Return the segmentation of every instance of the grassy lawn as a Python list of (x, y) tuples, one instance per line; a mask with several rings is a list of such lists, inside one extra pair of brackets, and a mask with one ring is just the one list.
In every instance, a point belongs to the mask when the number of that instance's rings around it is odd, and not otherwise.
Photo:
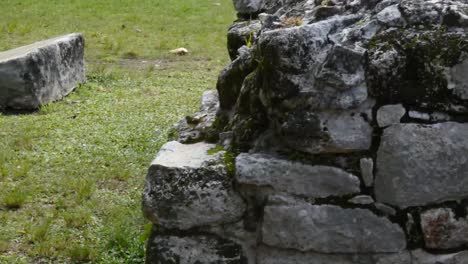
[[(202, 91), (214, 88), (217, 74), (228, 61), (225, 45), (226, 29), (235, 18), (231, 0), (2, 0), (0, 7), (0, 51), (70, 32), (83, 32), (86, 40), (87, 82), (62, 101), (44, 106), (35, 113), (22, 115), (0, 114), (0, 263), (142, 263), (144, 254), (144, 242), (149, 226), (140, 213), (140, 198), (147, 166), (165, 140), (168, 128), (179, 119), (197, 109)], [(186, 56), (171, 55), (167, 51), (179, 47), (186, 47), (191, 52)]]

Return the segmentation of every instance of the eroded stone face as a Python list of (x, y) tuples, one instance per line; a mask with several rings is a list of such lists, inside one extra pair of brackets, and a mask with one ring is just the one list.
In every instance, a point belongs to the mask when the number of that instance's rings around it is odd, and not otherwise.
[(372, 254), (374, 255), (366, 254), (323, 254), (312, 252), (303, 252), (292, 250), (284, 250), (265, 247), (259, 248), (258, 259), (258, 264), (303, 264), (307, 263), (316, 264), (391, 264), (412, 264), (409, 252), (405, 251), (394, 254)]
[(263, 241), (267, 245), (280, 248), (295, 249), (302, 251), (311, 251), (323, 253), (397, 253), (406, 248), (405, 234), (397, 224), (391, 223), (388, 219), (377, 216), (365, 209), (345, 209), (331, 205), (312, 205), (303, 203), (288, 205), (266, 206), (264, 214), (264, 220), (262, 229)]
[(84, 40), (82, 34), (71, 34), (39, 42), (26, 46), (4, 52), (0, 52), (0, 109), (4, 108), (23, 109), (30, 110), (39, 108), (43, 104), (59, 100), (68, 94), (81, 83), (85, 82), (84, 59)]
[(234, 242), (211, 235), (197, 235), (181, 237), (177, 236), (170, 236), (162, 235), (160, 236), (151, 236), (148, 245), (148, 253), (146, 259), (146, 263), (150, 264), (169, 263), (192, 264), (198, 263), (209, 264), (247, 264), (247, 261), (243, 255), (241, 247)]
[(444, 249), (459, 248), (465, 245), (468, 245), (468, 219), (462, 218), (456, 219), (453, 211), (448, 208), (442, 208), (438, 209), (434, 209), (426, 211), (421, 214), (421, 227), (424, 235), (424, 239), (426, 247), (434, 249)]
[(430, 254), (422, 250), (416, 250), (411, 252), (412, 260), (412, 264), (463, 264), (467, 263), (468, 257), (468, 251), (463, 251), (455, 253), (449, 254), (440, 254), (438, 255), (434, 254)]
[(215, 147), (215, 145), (203, 143), (185, 145), (172, 141), (163, 146), (149, 169), (143, 196), (143, 210), (147, 218), (151, 220), (156, 224), (169, 229), (175, 228), (183, 230), (213, 224), (233, 223), (240, 220), (245, 210), (245, 204), (239, 195), (233, 191), (231, 178), (227, 174), (223, 159), (223, 151), (211, 155), (207, 152)]
[(236, 179), (240, 184), (254, 185), (258, 187), (270, 187), (276, 192), (285, 192), (291, 194), (317, 198), (321, 197), (345, 195), (359, 192), (359, 187), (360, 183), (357, 177), (338, 168), (326, 166), (312, 166), (280, 159), (259, 154), (251, 154), (242, 153), (236, 159)]
[(408, 124), (402, 124), (391, 126), (384, 131), (377, 155), (377, 173), (375, 183), (375, 193), (378, 201), (387, 203), (404, 208), (411, 206), (427, 205), (431, 203), (462, 199), (468, 195), (468, 124), (448, 122), (432, 125)]

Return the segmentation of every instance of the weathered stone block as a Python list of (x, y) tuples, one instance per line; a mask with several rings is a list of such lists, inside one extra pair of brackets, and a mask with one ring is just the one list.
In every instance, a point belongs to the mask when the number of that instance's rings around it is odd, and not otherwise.
[(68, 94), (81, 83), (85, 82), (84, 57), (84, 40), (82, 34), (71, 34), (39, 42), (26, 46), (4, 52), (0, 52), (0, 108), (24, 109), (29, 110), (37, 109), (42, 105), (50, 102), (59, 100)]
[(380, 147), (377, 154), (377, 172), (375, 184), (375, 192), (377, 201), (387, 203), (401, 207), (424, 205), (431, 203), (464, 198), (468, 195), (468, 124), (449, 122), (432, 125), (402, 124), (391, 126), (384, 131)]
[(452, 210), (448, 208), (442, 208), (436, 209), (429, 210), (421, 214), (421, 225), (426, 247), (434, 249), (444, 249), (459, 248), (468, 244), (468, 219), (460, 218), (462, 219), (456, 219)]
[(240, 184), (254, 185), (260, 187), (270, 187), (276, 192), (285, 192), (291, 194), (317, 198), (321, 197), (345, 195), (359, 192), (359, 187), (360, 183), (357, 177), (338, 168), (326, 166), (314, 166), (271, 157), (259, 154), (250, 154), (242, 153), (236, 159), (236, 179)]
[(206, 225), (238, 222), (245, 211), (245, 205), (241, 197), (232, 190), (232, 178), (228, 176), (224, 162), (224, 150), (211, 155), (207, 154), (209, 150), (215, 148), (216, 145), (201, 143), (186, 145), (173, 141), (163, 146), (149, 169), (143, 196), (143, 209), (145, 216), (154, 223), (170, 229), (175, 228), (183, 230)]
[(468, 263), (468, 251), (463, 251), (455, 253), (449, 254), (441, 254), (437, 255), (428, 253), (422, 250), (416, 250), (411, 252), (412, 260), (412, 264), (464, 264)]
[(296, 203), (298, 204), (270, 206), (265, 207), (263, 229), (262, 227), (263, 242), (270, 246), (282, 248), (296, 249), (302, 251), (313, 251), (321, 253), (397, 253), (406, 248), (405, 234), (399, 226), (382, 217), (378, 217), (370, 211), (363, 209), (345, 209), (331, 205), (312, 205), (304, 203)]
[(372, 139), (372, 128), (368, 122), (363, 116), (366, 112), (366, 109), (354, 109), (351, 111), (331, 111), (315, 113), (304, 112), (290, 113), (286, 121), (282, 125), (281, 130), (282, 138), (288, 147), (310, 153), (344, 153), (367, 150), (371, 147)]
[(396, 105), (385, 105), (380, 108), (377, 113), (377, 121), (379, 126), (382, 127), (387, 127), (387, 126), (400, 123), (401, 118), (405, 115), (406, 111), (404, 107), (400, 104)]
[(208, 264), (247, 264), (247, 261), (242, 254), (242, 248), (234, 242), (211, 235), (197, 235), (181, 237), (177, 236), (164, 236), (153, 236), (149, 238), (146, 260), (146, 264), (165, 264), (169, 263), (188, 264), (195, 264), (199, 263)]
[(412, 264), (409, 252), (403, 250), (401, 253), (389, 254), (323, 254), (312, 252), (303, 252), (292, 250), (285, 250), (265, 247), (261, 247), (259, 250), (257, 264)]

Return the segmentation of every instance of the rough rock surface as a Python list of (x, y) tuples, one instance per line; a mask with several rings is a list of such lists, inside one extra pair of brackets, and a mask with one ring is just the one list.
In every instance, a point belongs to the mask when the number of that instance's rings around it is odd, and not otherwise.
[(243, 153), (236, 157), (236, 181), (242, 184), (253, 185), (261, 187), (269, 187), (278, 192), (282, 192), (314, 198), (320, 198), (330, 196), (337, 196), (355, 193), (359, 192), (359, 179), (355, 176), (337, 168), (325, 166), (313, 166), (291, 161), (279, 159), (259, 154), (250, 155)]
[(368, 158), (364, 158), (360, 160), (360, 165), (361, 175), (363, 179), (364, 183), (366, 187), (370, 187), (373, 185), (374, 181), (374, 172), (373, 174), (374, 167), (374, 163), (372, 159)]
[(345, 209), (331, 205), (314, 205), (298, 203), (294, 205), (268, 206), (265, 209), (264, 221), (262, 229), (263, 242), (270, 246), (282, 248), (296, 249), (302, 251), (311, 251), (325, 253), (397, 253), (406, 248), (405, 234), (399, 226), (390, 222), (389, 220), (375, 215), (370, 211), (362, 209)]
[(210, 90), (204, 92), (201, 99), (201, 105), (198, 113), (186, 117), (175, 124), (170, 133), (170, 137), (182, 143), (193, 143), (205, 140), (209, 141), (216, 137), (212, 128), (216, 119), (216, 115), (219, 109), (219, 97), (216, 90)]
[[(220, 74), (217, 84), (219, 106), (207, 134), (196, 139), (222, 146), (226, 173), (233, 178), (216, 178), (213, 173), (218, 167), (210, 163), (198, 166), (199, 177), (184, 177), (185, 181), (170, 181), (176, 177), (163, 177), (171, 188), (154, 181), (154, 191), (165, 195), (144, 196), (151, 209), (161, 204), (168, 210), (154, 210), (148, 216), (161, 231), (161, 244), (167, 236), (183, 237), (216, 236), (240, 247), (248, 264), (305, 264), (451, 264), (468, 263), (467, 246), (464, 239), (468, 198), (468, 96), (465, 72), (468, 66), (468, 1), (461, 0), (233, 0), (239, 16), (228, 32), (228, 50), (232, 61)], [(157, 254), (182, 254), (199, 250), (195, 244), (185, 243), (186, 247), (164, 247)], [(181, 218), (180, 208), (188, 209), (183, 202), (196, 200), (195, 195), (203, 201), (190, 208), (190, 219)], [(172, 194), (184, 193), (171, 200)], [(211, 206), (221, 209), (213, 213)], [(218, 264), (224, 260), (218, 255)], [(190, 145), (183, 148), (199, 148)]]
[(333, 264), (412, 264), (409, 252), (405, 252), (394, 254), (322, 254), (314, 252), (300, 252), (292, 250), (285, 250), (263, 247), (259, 251), (257, 264)]
[(151, 235), (148, 245), (149, 254), (147, 254), (146, 261), (147, 264), (164, 264), (169, 263), (192, 264), (198, 263), (209, 264), (241, 264), (248, 262), (242, 254), (242, 248), (238, 245), (230, 241), (213, 236), (208, 236), (204, 235), (181, 237), (175, 236), (159, 236)]
[(465, 245), (468, 245), (468, 219), (464, 218), (456, 219), (454, 212), (448, 208), (441, 208), (429, 210), (421, 214), (421, 226), (424, 237), (425, 244), (427, 248), (438, 249), (444, 249), (459, 248)]
[(409, 124), (394, 125), (386, 129), (383, 134), (380, 147), (377, 154), (377, 171), (375, 186), (377, 201), (383, 202), (402, 207), (425, 205), (436, 202), (464, 199), (468, 194), (468, 155), (468, 124), (450, 122), (431, 125)]
[(396, 105), (387, 105), (383, 106), (378, 110), (377, 115), (377, 121), (380, 127), (387, 127), (387, 126), (400, 123), (401, 118), (403, 117), (406, 112), (405, 108), (400, 104)]
[(220, 152), (210, 155), (208, 151), (215, 148), (215, 145), (200, 143), (189, 145), (185, 145), (172, 141), (163, 146), (149, 169), (143, 196), (143, 210), (147, 218), (165, 228), (172, 229), (177, 228), (183, 230), (206, 225), (235, 222), (241, 219), (245, 209), (244, 201), (231, 188), (231, 180), (227, 173), (223, 159), (224, 152)]
[(412, 264), (463, 264), (467, 263), (468, 257), (468, 251), (463, 251), (455, 253), (449, 254), (430, 254), (421, 250), (416, 250), (411, 252), (412, 260)]
[(80, 34), (71, 34), (36, 43), (0, 53), (0, 109), (6, 108), (32, 110), (37, 108), (46, 103), (59, 100), (67, 95), (81, 83), (85, 82), (84, 57), (84, 37)]

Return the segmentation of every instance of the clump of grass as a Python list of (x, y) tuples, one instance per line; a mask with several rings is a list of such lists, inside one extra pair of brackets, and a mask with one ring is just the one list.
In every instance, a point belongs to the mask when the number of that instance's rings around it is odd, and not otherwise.
[(28, 232), (30, 237), (29, 240), (36, 243), (41, 242), (45, 240), (48, 234), (50, 227), (52, 223), (52, 218), (48, 217), (44, 219), (43, 218), (42, 222), (36, 225), (31, 225)]
[(91, 223), (92, 219), (91, 214), (89, 211), (84, 208), (77, 208), (77, 209), (70, 211), (64, 211), (62, 215), (67, 227), (70, 228), (80, 228), (90, 223)]
[(124, 53), (122, 57), (126, 59), (134, 59), (138, 58), (138, 53), (134, 51), (128, 51)]
[(19, 209), (24, 205), (28, 198), (28, 192), (25, 190), (19, 187), (15, 187), (11, 189), (6, 191), (2, 194), (1, 201), (2, 206), (6, 208), (11, 210), (15, 210)]
[(75, 245), (68, 249), (68, 255), (73, 262), (88, 262), (92, 260), (94, 255), (93, 251), (89, 246), (85, 245)]

